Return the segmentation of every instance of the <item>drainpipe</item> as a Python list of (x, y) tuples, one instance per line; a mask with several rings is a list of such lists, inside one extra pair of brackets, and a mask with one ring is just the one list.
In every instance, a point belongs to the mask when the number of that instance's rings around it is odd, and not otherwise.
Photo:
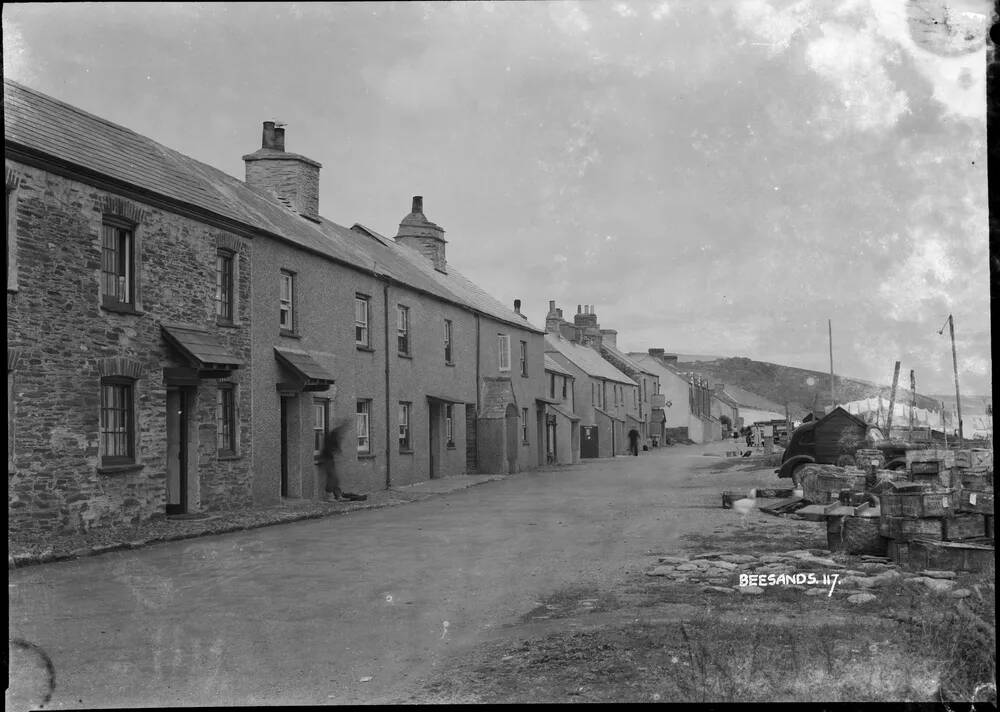
[[(475, 367), (476, 381), (475, 385), (476, 393), (476, 418), (481, 407), (481, 398), (479, 385), (480, 377), (481, 344), (480, 337), (480, 317), (478, 313), (475, 313), (476, 339), (476, 354)], [(478, 464), (478, 445), (477, 447), (477, 466)]]
[(389, 359), (390, 355), (389, 338), (389, 314), (388, 297), (389, 285), (387, 281), (383, 283), (383, 294), (384, 316), (383, 320), (384, 332), (384, 369), (385, 391), (385, 408), (386, 446), (386, 463), (385, 486), (387, 491), (391, 486), (391, 418)]

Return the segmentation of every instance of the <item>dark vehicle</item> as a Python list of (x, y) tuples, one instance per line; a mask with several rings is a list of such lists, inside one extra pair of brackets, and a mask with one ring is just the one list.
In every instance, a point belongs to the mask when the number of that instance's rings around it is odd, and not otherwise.
[(858, 449), (868, 448), (881, 450), (885, 460), (884, 469), (898, 469), (906, 466), (905, 454), (907, 450), (925, 447), (918, 444), (895, 440), (883, 440), (877, 429), (838, 406), (822, 418), (804, 423), (792, 432), (782, 458), (780, 467), (776, 472), (780, 478), (791, 478), (795, 483), (800, 482), (796, 472), (803, 466), (810, 463), (829, 464), (843, 467), (857, 465), (855, 454)]

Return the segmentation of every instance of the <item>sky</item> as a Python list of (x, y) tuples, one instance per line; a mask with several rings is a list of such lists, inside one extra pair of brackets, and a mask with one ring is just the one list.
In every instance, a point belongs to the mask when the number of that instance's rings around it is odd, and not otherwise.
[(905, 0), (593, 2), (319, 3), (20, 3), (3, 5), (4, 75), (141, 134), (242, 179), (242, 156), (260, 148), (262, 120), (286, 122), (286, 149), (321, 162), (320, 212), (341, 225), (360, 223), (394, 236), (415, 194), (424, 196), (424, 214), (446, 230), (448, 263), (508, 305), (521, 298), (528, 319), (542, 328), (550, 299), (571, 319), (579, 304), (593, 305), (602, 328), (616, 329), (621, 349), (737, 356), (828, 372), (830, 320), (835, 372), (887, 384), (898, 359), (923, 393), (955, 392), (947, 317), (953, 315), (962, 392), (991, 393), (985, 94), (988, 0)]

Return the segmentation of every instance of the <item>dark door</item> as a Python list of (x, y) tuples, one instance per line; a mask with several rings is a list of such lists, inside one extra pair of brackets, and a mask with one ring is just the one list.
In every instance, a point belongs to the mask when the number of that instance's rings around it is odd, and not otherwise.
[(432, 479), (439, 476), (440, 460), (440, 445), (441, 437), (440, 432), (441, 410), (441, 406), (440, 402), (434, 401), (429, 401), (429, 477)]
[(166, 511), (167, 515), (180, 514), (187, 512), (188, 458), (188, 388), (167, 388), (167, 495)]
[(519, 432), (519, 419), (516, 407), (512, 404), (508, 404), (505, 414), (505, 418), (508, 473), (513, 474), (517, 472), (517, 467), (519, 444), (520, 437)]
[(280, 397), (280, 404), (280, 497), (288, 497), (288, 481), (289, 477), (288, 456), (288, 397)]
[(598, 443), (598, 429), (596, 425), (580, 426), (581, 440), (581, 458), (595, 458), (599, 456)]

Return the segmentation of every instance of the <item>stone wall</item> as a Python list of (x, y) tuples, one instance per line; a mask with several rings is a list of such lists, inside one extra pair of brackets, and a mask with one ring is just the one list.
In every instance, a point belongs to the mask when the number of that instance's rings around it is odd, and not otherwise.
[[(8, 496), (9, 530), (33, 530), (40, 536), (62, 530), (77, 531), (107, 524), (140, 520), (164, 513), (166, 497), (166, 403), (162, 369), (189, 365), (163, 340), (160, 323), (171, 322), (212, 330), (244, 364), (232, 377), (238, 385), (241, 451), (237, 459), (221, 461), (215, 454), (215, 381), (203, 380), (198, 387), (197, 410), (198, 432), (197, 457), (204, 507), (223, 508), (248, 503), (250, 462), (249, 315), (250, 243), (229, 236), (229, 243), (238, 245), (238, 327), (221, 328), (215, 322), (215, 259), (220, 230), (34, 167), (8, 162), (21, 178), (16, 205), (18, 292), (8, 295), (8, 345), (19, 350), (21, 357), (9, 374), (9, 422), (15, 430), (9, 461)], [(126, 205), (132, 217), (142, 219), (135, 230), (139, 257), (137, 313), (116, 313), (101, 307), (101, 225), (109, 204)], [(135, 369), (136, 466), (102, 469), (99, 441), (101, 375), (119, 361)]]

